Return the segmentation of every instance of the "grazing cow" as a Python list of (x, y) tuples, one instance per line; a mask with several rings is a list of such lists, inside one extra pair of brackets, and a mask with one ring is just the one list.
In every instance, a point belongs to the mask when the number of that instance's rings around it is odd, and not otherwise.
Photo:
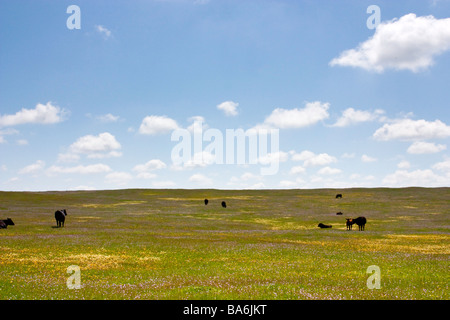
[(358, 225), (359, 231), (364, 231), (365, 227), (365, 225), (367, 221), (365, 217), (359, 217), (355, 219), (345, 219), (347, 220), (346, 222), (347, 230), (352, 230), (352, 225), (356, 223)]
[(226, 202), (224, 201), (223, 200), (221, 204), (223, 208), (226, 208)]
[(67, 214), (66, 208), (62, 210), (57, 210), (55, 213), (55, 218), (57, 223), (57, 227), (64, 227), (65, 217)]
[(337, 194), (336, 197), (336, 199), (341, 198), (342, 198), (342, 194)]
[(8, 225), (15, 225), (11, 218), (7, 218), (6, 220), (0, 220), (0, 229), (6, 229)]
[(207, 205), (209, 201), (210, 200), (206, 199), (204, 201), (205, 205)]
[(332, 228), (332, 226), (330, 225), (326, 225), (322, 223), (320, 223), (319, 222), (318, 227), (323, 228)]
[(340, 212), (337, 212), (336, 215), (342, 215), (344, 213)]
[(349, 218), (346, 219), (346, 224), (347, 230), (352, 230), (352, 225), (354, 224), (353, 219)]

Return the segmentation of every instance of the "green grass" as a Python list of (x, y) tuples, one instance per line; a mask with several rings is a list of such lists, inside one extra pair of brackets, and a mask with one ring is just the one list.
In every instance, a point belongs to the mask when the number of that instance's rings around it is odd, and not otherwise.
[[(0, 219), (11, 217), (16, 225), (0, 231), (0, 299), (449, 299), (449, 239), (450, 188), (427, 189), (422, 188), (378, 189), (265, 190), (228, 191), (212, 190), (129, 190), (62, 192), (0, 192)], [(381, 271), (381, 289), (367, 289), (366, 282), (369, 275), (365, 272), (370, 265), (378, 265)], [(81, 289), (71, 290), (66, 287), (69, 265), (78, 265), (81, 270)], [(345, 217), (367, 217), (366, 232), (346, 231)], [(55, 228), (54, 210), (64, 208), (68, 211), (65, 228)], [(318, 222), (332, 225), (333, 229), (318, 229)], [(226, 210), (219, 205), (222, 199), (228, 203)], [(344, 199), (334, 199), (337, 192), (344, 194)], [(205, 197), (211, 200), (207, 207), (202, 203)], [(338, 211), (344, 212), (343, 216), (335, 216)]]

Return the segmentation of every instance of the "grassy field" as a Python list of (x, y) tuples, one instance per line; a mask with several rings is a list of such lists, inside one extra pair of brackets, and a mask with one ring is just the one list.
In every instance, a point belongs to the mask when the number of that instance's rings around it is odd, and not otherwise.
[[(450, 209), (450, 188), (426, 189), (422, 188), (380, 189), (264, 190), (231, 191), (217, 190), (129, 190), (61, 192), (0, 192), (0, 219), (12, 218), (16, 225), (0, 230), (0, 299), (284, 299), (449, 299)], [(66, 269), (71, 265), (78, 265), (81, 271), (81, 288), (70, 290), (66, 284), (69, 274)], [(381, 273), (381, 289), (370, 289), (365, 285), (370, 274), (365, 272), (370, 265), (379, 266)], [(366, 231), (346, 231), (345, 217), (367, 217)], [(68, 212), (65, 228), (55, 228), (54, 210), (65, 208)], [(333, 225), (332, 229), (321, 229), (316, 226), (320, 222)], [(226, 210), (219, 205), (222, 199), (228, 203)], [(343, 193), (343, 199), (335, 199), (335, 193)], [(204, 198), (211, 200), (206, 207), (203, 202)], [(345, 214), (337, 217), (338, 210)]]

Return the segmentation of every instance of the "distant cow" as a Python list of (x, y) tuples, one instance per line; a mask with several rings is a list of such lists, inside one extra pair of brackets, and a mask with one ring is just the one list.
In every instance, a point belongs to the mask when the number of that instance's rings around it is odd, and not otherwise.
[(67, 214), (66, 208), (62, 210), (57, 210), (55, 213), (55, 218), (57, 223), (57, 227), (64, 227), (65, 217)]
[(223, 200), (221, 204), (223, 208), (226, 208), (226, 202), (224, 201)]
[(364, 231), (365, 227), (365, 225), (367, 221), (365, 217), (359, 217), (355, 219), (345, 219), (347, 220), (346, 222), (347, 230), (352, 230), (352, 225), (356, 223), (358, 225), (359, 231)]
[(332, 226), (330, 225), (326, 225), (322, 223), (320, 223), (319, 222), (318, 227), (323, 228), (332, 228)]
[(8, 225), (15, 225), (11, 218), (7, 218), (6, 220), (0, 220), (0, 229), (6, 229)]
[(337, 212), (336, 215), (342, 215), (344, 213), (340, 212)]
[(205, 205), (207, 205), (209, 201), (210, 200), (206, 199), (204, 201)]
[(342, 194), (337, 194), (336, 197), (336, 199), (341, 198), (342, 198)]

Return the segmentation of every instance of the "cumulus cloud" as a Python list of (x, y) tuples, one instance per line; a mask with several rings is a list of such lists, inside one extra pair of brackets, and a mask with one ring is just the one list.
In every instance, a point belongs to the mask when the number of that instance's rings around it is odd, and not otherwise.
[(80, 165), (71, 167), (51, 166), (47, 171), (48, 175), (59, 174), (89, 174), (104, 173), (112, 171), (110, 167), (107, 165), (103, 164), (99, 163), (101, 164), (84, 165)]
[[(209, 152), (205, 151), (201, 151), (201, 152), (194, 153), (193, 157), (192, 157), (187, 161), (183, 164), (184, 168), (189, 168), (204, 167), (212, 164), (216, 162), (216, 158), (215, 155)], [(177, 169), (182, 169), (180, 168), (174, 168)]]
[(189, 179), (190, 182), (194, 182), (199, 184), (202, 185), (210, 185), (213, 183), (212, 179), (204, 175), (200, 174), (193, 174)]
[(64, 110), (57, 106), (51, 105), (53, 103), (49, 102), (45, 105), (38, 103), (34, 109), (26, 109), (24, 108), (14, 114), (10, 115), (0, 115), (0, 127), (13, 126), (25, 124), (52, 124), (61, 122), (67, 114), (67, 111)]
[(413, 154), (428, 154), (442, 152), (440, 151), (446, 150), (446, 145), (441, 144), (437, 144), (423, 141), (416, 141), (412, 143), (412, 144), (407, 150), (408, 153)]
[(412, 171), (402, 170), (398, 170), (394, 173), (386, 176), (383, 180), (383, 184), (387, 186), (398, 187), (422, 186), (427, 187), (432, 187), (447, 186), (450, 182), (450, 177), (446, 177), (435, 173), (430, 169), (423, 170), (418, 170)]
[(396, 140), (412, 141), (417, 140), (421, 140), (445, 138), (450, 137), (450, 127), (438, 119), (432, 122), (424, 120), (401, 119), (391, 123), (384, 124), (381, 128), (377, 129), (373, 135), (374, 139), (383, 141)]
[(21, 174), (29, 174), (36, 173), (44, 169), (45, 165), (45, 162), (41, 160), (37, 160), (36, 162), (21, 169), (18, 173)]
[(208, 125), (205, 122), (205, 118), (201, 116), (193, 116), (188, 119), (189, 122), (192, 122), (192, 124), (187, 127), (187, 130), (191, 132), (191, 133), (200, 132), (208, 129)]
[(434, 164), (432, 168), (443, 172), (446, 173), (448, 174), (446, 175), (450, 175), (450, 160), (448, 160)]
[(308, 102), (304, 108), (300, 109), (296, 108), (292, 109), (288, 109), (278, 108), (272, 111), (272, 113), (267, 117), (262, 125), (256, 127), (269, 128), (275, 128), (286, 129), (307, 127), (316, 123), (329, 117), (328, 108), (329, 110), (329, 103), (322, 103), (317, 101), (315, 102)]
[(121, 118), (118, 116), (116, 116), (110, 113), (103, 115), (96, 116), (98, 117), (96, 118), (102, 122), (116, 122)]
[(88, 135), (81, 137), (69, 147), (69, 155), (60, 155), (58, 160), (69, 160), (67, 159), (75, 160), (77, 155), (81, 154), (85, 154), (89, 158), (98, 158), (119, 157), (123, 154), (117, 150), (122, 149), (120, 144), (113, 135), (107, 132), (103, 132), (97, 136), (92, 135)]
[(304, 167), (300, 166), (295, 166), (293, 167), (292, 167), (289, 173), (292, 174), (298, 174), (305, 173), (306, 169)]
[(450, 18), (442, 19), (437, 19), (432, 16), (426, 16), (418, 17), (414, 14), (410, 13), (398, 19), (380, 23), (376, 29), (375, 34), (363, 43), (359, 44), (357, 48), (344, 51), (339, 57), (333, 59), (330, 63), (331, 66), (344, 66), (357, 67), (376, 72), (382, 72), (387, 69), (402, 70), (409, 70), (413, 72), (418, 72), (425, 69), (433, 65), (435, 57), (450, 49)]
[(144, 164), (138, 165), (136, 165), (133, 169), (133, 170), (139, 172), (143, 172), (157, 170), (162, 169), (167, 167), (167, 165), (162, 161), (158, 159), (153, 159)]
[(153, 116), (148, 116), (144, 118), (141, 124), (139, 129), (139, 133), (148, 135), (152, 135), (163, 134), (168, 133), (176, 129), (178, 129), (178, 125), (176, 121), (166, 116), (159, 116), (151, 115)]
[(217, 109), (221, 110), (228, 116), (236, 116), (238, 113), (237, 108), (239, 105), (240, 104), (232, 101), (226, 101), (224, 102), (223, 102), (218, 105), (217, 104)]
[(333, 126), (338, 127), (345, 127), (354, 124), (365, 122), (373, 121), (379, 118), (385, 112), (380, 109), (375, 110), (374, 112), (362, 110), (356, 110), (352, 108), (348, 108), (342, 112), (342, 115), (336, 122)]
[(409, 166), (411, 166), (409, 162), (405, 160), (401, 161), (401, 162), (397, 164), (397, 167), (401, 169), (407, 169), (411, 167)]
[(361, 161), (364, 162), (373, 162), (377, 161), (377, 159), (369, 156), (365, 154), (361, 156)]
[(305, 150), (300, 153), (296, 153), (292, 155), (292, 160), (295, 161), (303, 161), (303, 166), (307, 167), (308, 166), (322, 166), (337, 162), (337, 158), (326, 153), (316, 154), (315, 153), (308, 150)]
[(268, 153), (265, 155), (258, 158), (258, 162), (263, 165), (267, 165), (273, 163), (278, 163), (287, 161), (289, 157), (289, 155), (287, 152), (279, 151), (278, 152)]
[(158, 159), (153, 159), (144, 164), (136, 165), (132, 170), (138, 172), (137, 177), (143, 179), (152, 179), (156, 177), (156, 174), (152, 173), (153, 171), (163, 169), (167, 167), (167, 165), (162, 161)]
[(112, 36), (112, 32), (108, 29), (105, 27), (101, 25), (95, 25), (95, 30), (105, 39), (107, 39), (111, 37)]

